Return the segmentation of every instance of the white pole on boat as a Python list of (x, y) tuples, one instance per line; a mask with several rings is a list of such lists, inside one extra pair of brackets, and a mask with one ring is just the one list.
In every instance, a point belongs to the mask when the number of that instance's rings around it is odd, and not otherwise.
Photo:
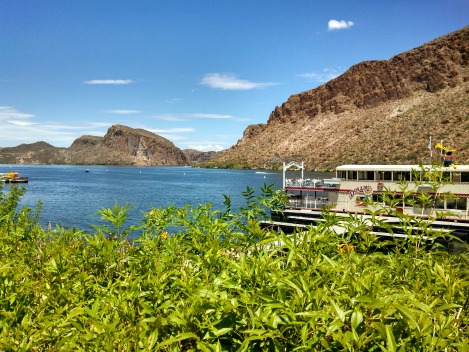
[(432, 165), (432, 138), (430, 135), (429, 139), (429, 143), (428, 147), (430, 154), (430, 165)]
[(283, 162), (283, 188), (284, 190), (286, 185), (285, 174), (286, 169), (285, 166), (285, 162)]

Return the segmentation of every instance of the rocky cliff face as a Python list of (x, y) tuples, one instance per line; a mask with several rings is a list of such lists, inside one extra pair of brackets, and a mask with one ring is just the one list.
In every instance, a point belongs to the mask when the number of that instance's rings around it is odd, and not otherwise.
[(169, 141), (162, 137), (142, 129), (134, 129), (120, 125), (113, 125), (102, 139), (98, 139), (88, 136), (81, 137), (73, 143), (70, 149), (72, 155), (71, 160), (76, 164), (103, 164), (136, 165), (140, 166), (161, 165), (165, 166), (186, 165), (189, 161), (182, 151)]
[(353, 66), (341, 76), (315, 89), (291, 96), (286, 102), (274, 109), (265, 125), (249, 126), (239, 142), (214, 160), (212, 165), (272, 168), (278, 168), (281, 161), (305, 160), (309, 169), (330, 169), (342, 163), (414, 163), (427, 161), (427, 147), (429, 135), (435, 140), (442, 139), (457, 149), (460, 164), (469, 162), (469, 59), (469, 26), (455, 32), (385, 61), (367, 61)]
[(221, 152), (213, 151), (205, 152), (199, 151), (192, 149), (184, 149), (183, 151), (187, 158), (190, 160), (191, 164), (199, 164), (204, 163), (212, 159), (220, 153)]
[(83, 136), (74, 141), (70, 148), (57, 148), (43, 142), (18, 146), (13, 148), (0, 148), (0, 163), (47, 164), (76, 164), (91, 165), (95, 164), (148, 166), (153, 165), (171, 166), (186, 165), (190, 162), (183, 152), (167, 139), (142, 129), (134, 129), (120, 125), (113, 125), (104, 137)]

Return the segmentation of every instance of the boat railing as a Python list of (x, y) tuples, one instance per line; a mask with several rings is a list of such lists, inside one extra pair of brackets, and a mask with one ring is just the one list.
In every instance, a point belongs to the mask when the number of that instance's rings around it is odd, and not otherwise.
[(325, 207), (330, 205), (329, 199), (326, 197), (307, 197), (303, 198), (293, 198), (289, 199), (289, 206), (293, 207), (302, 208), (320, 209), (325, 208)]
[(308, 179), (310, 178), (304, 179), (298, 179), (292, 178), (294, 179), (285, 179), (285, 182), (286, 186), (295, 187), (321, 188), (326, 186), (323, 181), (324, 180), (316, 179)]

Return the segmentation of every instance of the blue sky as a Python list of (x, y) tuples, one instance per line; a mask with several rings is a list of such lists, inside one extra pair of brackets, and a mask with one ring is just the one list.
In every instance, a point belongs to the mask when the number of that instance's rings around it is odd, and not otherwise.
[(77, 138), (83, 135), (103, 136), (111, 125), (118, 124), (149, 130), (168, 139), (181, 149), (220, 150), (234, 145), (249, 124), (265, 123), (273, 109), (287, 100), (290, 95), (314, 88), (346, 71), (349, 67), (362, 61), (388, 59), (469, 24), (469, 0), (342, 0), (166, 0), (0, 0), (0, 148), (43, 140), (57, 147), (68, 147)]

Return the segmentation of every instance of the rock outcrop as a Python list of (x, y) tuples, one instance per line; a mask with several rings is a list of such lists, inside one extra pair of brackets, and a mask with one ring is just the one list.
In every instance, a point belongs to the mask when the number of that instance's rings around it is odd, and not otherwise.
[(188, 165), (190, 161), (183, 152), (167, 139), (142, 129), (135, 129), (120, 125), (113, 125), (108, 131), (104, 137), (83, 136), (74, 141), (70, 148), (57, 148), (43, 142), (22, 145), (10, 148), (0, 148), (0, 163), (43, 164), (48, 164), (117, 165), (156, 166), (167, 166)]
[(190, 160), (191, 164), (199, 164), (204, 163), (212, 159), (220, 153), (221, 152), (213, 151), (204, 152), (191, 149), (184, 149), (183, 151), (187, 158)]
[(435, 140), (442, 139), (457, 149), (460, 163), (469, 163), (469, 55), (469, 26), (385, 61), (367, 61), (353, 66), (342, 75), (315, 89), (293, 95), (280, 106), (275, 107), (266, 124), (252, 125), (246, 129), (242, 139), (235, 145), (210, 162), (210, 166), (227, 167), (278, 168), (282, 161), (304, 160), (309, 169), (331, 169), (340, 164), (351, 163), (413, 163), (429, 161), (427, 147), (429, 135)]

